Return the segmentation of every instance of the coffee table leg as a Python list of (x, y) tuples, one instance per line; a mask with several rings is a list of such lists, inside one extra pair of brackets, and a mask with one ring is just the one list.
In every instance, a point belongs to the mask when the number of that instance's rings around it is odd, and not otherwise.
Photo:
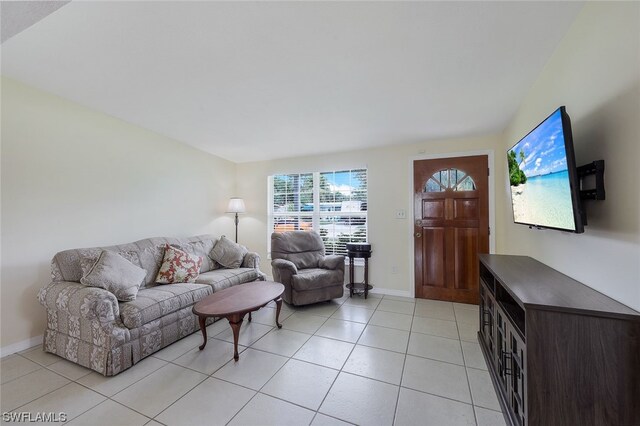
[(275, 300), (277, 306), (276, 315), (276, 322), (277, 326), (279, 329), (283, 327), (282, 326), (279, 322), (279, 317), (281, 309), (282, 303), (282, 298), (279, 298)]
[(207, 343), (206, 323), (206, 317), (202, 316), (199, 316), (199, 323), (201, 331), (203, 335), (204, 340), (202, 345), (200, 346), (199, 347), (200, 351), (204, 349)]
[(233, 332), (234, 342), (234, 361), (238, 361), (239, 357), (238, 350), (238, 343), (240, 328), (243, 321), (244, 314), (240, 315), (236, 314), (228, 318), (228, 320)]

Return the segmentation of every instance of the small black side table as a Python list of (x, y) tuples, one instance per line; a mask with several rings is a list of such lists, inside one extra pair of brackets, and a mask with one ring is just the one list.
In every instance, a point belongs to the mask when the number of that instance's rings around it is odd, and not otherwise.
[[(353, 297), (354, 291), (358, 293), (363, 292), (366, 300), (368, 295), (368, 291), (374, 287), (368, 283), (368, 260), (371, 256), (371, 251), (348, 251), (347, 254), (349, 258), (349, 282), (346, 286), (350, 291), (350, 297)], [(355, 283), (354, 280), (355, 280), (354, 261), (355, 258), (360, 258), (364, 259), (364, 283)]]

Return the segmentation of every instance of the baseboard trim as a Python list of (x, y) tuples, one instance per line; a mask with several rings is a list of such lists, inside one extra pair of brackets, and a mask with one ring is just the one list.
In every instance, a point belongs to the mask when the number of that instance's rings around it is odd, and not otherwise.
[(413, 296), (410, 291), (392, 289), (388, 289), (384, 288), (375, 287), (370, 291), (371, 293), (382, 294), (392, 296), (397, 296), (404, 297), (413, 298)]
[(0, 348), (0, 358), (4, 358), (6, 356), (28, 349), (37, 345), (42, 344), (43, 340), (43, 335), (40, 335)]

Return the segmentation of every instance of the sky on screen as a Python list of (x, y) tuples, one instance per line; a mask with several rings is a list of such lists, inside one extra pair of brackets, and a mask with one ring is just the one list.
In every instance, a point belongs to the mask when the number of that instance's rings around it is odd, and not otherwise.
[[(511, 149), (516, 152), (516, 158), (520, 163), (520, 167), (525, 173), (527, 177), (532, 177), (567, 170), (566, 152), (564, 146), (564, 138), (562, 125), (561, 113), (559, 109)], [(524, 152), (525, 160), (521, 162), (520, 155), (521, 150)]]

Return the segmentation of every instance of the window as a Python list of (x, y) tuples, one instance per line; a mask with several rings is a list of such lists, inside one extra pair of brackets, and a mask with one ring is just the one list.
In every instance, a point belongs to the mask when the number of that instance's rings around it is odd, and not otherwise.
[(471, 177), (459, 169), (452, 168), (450, 169), (444, 169), (437, 172), (427, 180), (423, 192), (442, 192), (447, 189), (451, 189), (454, 191), (471, 191), (476, 189), (475, 183)]
[[(294, 174), (282, 174), (269, 177), (269, 232), (283, 232), (295, 230), (315, 230), (320, 234), (324, 242), (327, 254), (346, 254), (346, 242), (367, 242), (367, 169), (355, 169), (351, 170)], [(270, 234), (268, 240), (270, 245)]]

